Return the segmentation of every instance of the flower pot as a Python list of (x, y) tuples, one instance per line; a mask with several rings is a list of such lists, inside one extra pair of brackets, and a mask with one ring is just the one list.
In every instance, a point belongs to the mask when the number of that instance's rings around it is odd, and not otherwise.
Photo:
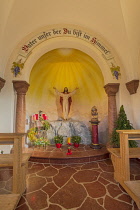
[(79, 147), (79, 143), (74, 143), (74, 147), (78, 148)]
[(56, 147), (59, 148), (61, 148), (62, 144), (58, 143), (56, 143)]

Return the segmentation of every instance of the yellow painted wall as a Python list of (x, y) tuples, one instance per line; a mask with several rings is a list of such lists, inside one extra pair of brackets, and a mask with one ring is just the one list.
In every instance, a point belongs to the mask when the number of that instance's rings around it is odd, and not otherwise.
[(48, 115), (50, 120), (57, 120), (58, 116), (62, 116), (61, 107), (59, 102), (59, 98), (55, 94), (53, 87), (55, 87), (61, 92), (63, 91), (64, 87), (68, 87), (70, 92), (74, 90), (77, 86), (79, 88), (76, 93), (72, 98), (72, 102), (71, 111), (69, 117), (78, 120), (82, 120), (88, 123), (91, 118), (91, 110), (92, 106), (96, 105), (99, 111), (99, 118), (102, 119), (107, 115), (107, 97), (104, 91), (104, 81), (101, 70), (98, 65), (91, 57), (84, 53), (75, 49), (71, 49), (64, 48), (53, 50), (43, 55), (35, 64), (31, 72), (29, 81), (30, 87), (27, 93), (27, 111), (28, 115), (32, 115), (34, 112), (38, 112), (40, 110), (44, 111)]

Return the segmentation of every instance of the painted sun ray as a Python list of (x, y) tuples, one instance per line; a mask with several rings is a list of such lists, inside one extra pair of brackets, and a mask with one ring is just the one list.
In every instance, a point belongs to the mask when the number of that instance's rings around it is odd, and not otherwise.
[[(75, 49), (69, 50), (71, 54), (65, 54), (59, 53), (59, 49), (56, 49), (49, 52), (44, 55), (37, 61), (32, 70), (30, 77), (30, 89), (27, 94), (27, 108), (33, 110), (39, 108), (44, 110), (46, 109), (51, 111), (51, 110), (54, 105), (54, 101), (55, 99), (53, 89), (52, 87), (57, 85), (60, 87), (60, 91), (63, 91), (64, 86), (69, 86), (69, 91), (72, 91), (75, 87), (79, 86), (79, 91), (73, 96), (75, 109), (81, 104), (79, 108), (80, 113), (87, 110), (91, 108), (91, 106), (97, 103), (100, 97), (99, 98), (100, 93), (104, 98), (106, 96), (103, 89), (103, 84), (104, 82), (102, 73), (98, 65), (91, 57), (80, 51)], [(48, 100), (51, 107), (46, 106)], [(86, 110), (84, 109), (86, 105)]]
[[(97, 71), (95, 68), (94, 70), (92, 66), (92, 69), (91, 66), (87, 65), (85, 64), (87, 63), (82, 62), (83, 67), (85, 67), (82, 69), (85, 69), (84, 73), (85, 71), (87, 75), (84, 75), (90, 79), (88, 80), (90, 80), (94, 78), (94, 84), (91, 80), (91, 83), (95, 86), (93, 87), (97, 89), (96, 90), (98, 93), (98, 95), (102, 95), (101, 94), (99, 90), (100, 89), (99, 86), (103, 87), (104, 83), (103, 85), (103, 78), (102, 80), (100, 79), (99, 81), (99, 78), (101, 78), (102, 74), (100, 70)], [(97, 83), (98, 81), (98, 85)]]

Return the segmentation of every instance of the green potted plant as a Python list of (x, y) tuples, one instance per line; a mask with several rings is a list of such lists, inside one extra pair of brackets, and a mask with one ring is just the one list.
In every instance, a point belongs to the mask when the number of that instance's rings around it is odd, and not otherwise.
[(74, 145), (74, 147), (79, 147), (79, 145), (81, 141), (81, 137), (79, 136), (73, 136), (72, 135), (71, 140)]
[[(112, 133), (111, 139), (111, 143), (113, 147), (120, 147), (120, 144), (119, 133), (116, 132), (116, 130), (130, 130), (134, 129), (132, 125), (128, 119), (127, 118), (123, 105), (120, 108), (120, 109), (117, 121), (116, 120), (116, 125)], [(129, 143), (129, 147), (138, 147), (138, 143), (136, 141), (130, 140)]]
[(58, 135), (54, 137), (54, 140), (57, 148), (61, 148), (61, 147), (63, 143), (63, 136), (62, 135)]

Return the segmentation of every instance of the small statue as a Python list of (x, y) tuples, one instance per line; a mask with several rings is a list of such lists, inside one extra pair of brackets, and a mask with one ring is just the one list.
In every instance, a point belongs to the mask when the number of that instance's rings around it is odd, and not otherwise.
[(93, 106), (91, 110), (91, 116), (92, 114), (91, 122), (98, 122), (98, 114), (96, 106)]
[(70, 110), (70, 108), (72, 101), (71, 96), (75, 94), (77, 89), (80, 89), (78, 88), (74, 88), (76, 89), (71, 92), (69, 92), (67, 87), (64, 88), (64, 92), (60, 92), (54, 87), (52, 88), (54, 88), (57, 95), (60, 96), (60, 103), (62, 107), (63, 115), (65, 121), (66, 119), (67, 121)]

